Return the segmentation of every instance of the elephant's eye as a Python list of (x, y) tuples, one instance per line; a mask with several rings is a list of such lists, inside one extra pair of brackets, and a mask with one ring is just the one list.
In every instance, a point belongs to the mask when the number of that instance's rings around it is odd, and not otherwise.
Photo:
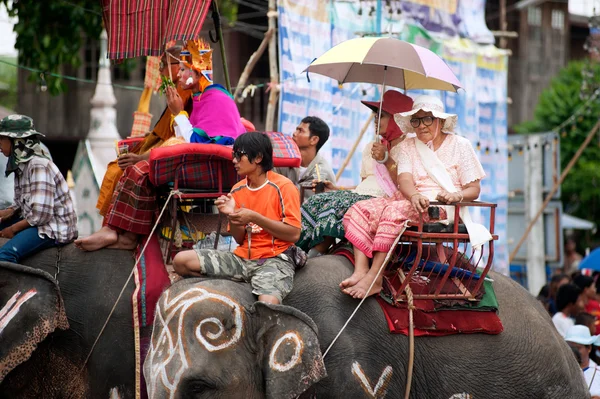
[(218, 389), (215, 383), (206, 379), (202, 378), (200, 379), (188, 380), (185, 384), (185, 391), (191, 393), (200, 393)]

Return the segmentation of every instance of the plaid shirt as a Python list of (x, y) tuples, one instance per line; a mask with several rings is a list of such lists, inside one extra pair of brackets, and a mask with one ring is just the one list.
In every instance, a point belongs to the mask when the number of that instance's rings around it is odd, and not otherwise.
[(28, 162), (21, 164), (15, 174), (15, 192), (13, 209), (20, 211), (21, 215), (32, 226), (37, 226), (40, 237), (44, 235), (55, 240), (60, 243), (69, 243), (77, 237), (77, 219), (67, 183), (58, 169), (51, 161), (40, 157), (34, 157)]

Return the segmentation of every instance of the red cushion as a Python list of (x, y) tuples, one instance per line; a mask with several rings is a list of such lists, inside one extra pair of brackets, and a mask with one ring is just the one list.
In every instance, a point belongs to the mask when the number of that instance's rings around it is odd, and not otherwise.
[[(181, 187), (198, 189), (213, 190), (223, 189), (226, 193), (239, 179), (232, 163), (232, 151), (231, 147), (214, 144), (195, 144), (182, 144), (152, 149), (149, 157), (150, 169), (149, 178), (153, 185), (158, 186), (173, 182), (178, 178)], [(219, 174), (223, 185), (219, 188)], [(175, 175), (179, 167), (179, 176)]]
[[(214, 189), (217, 184), (219, 169), (222, 175), (223, 189), (231, 188), (238, 178), (232, 163), (232, 146), (213, 144), (185, 143), (166, 147), (161, 147), (151, 150), (149, 161), (150, 165), (150, 181), (156, 186), (175, 181), (177, 168), (181, 166), (182, 169), (179, 176), (180, 186), (188, 188), (209, 189)], [(275, 167), (299, 167), (301, 163), (301, 154), (296, 144), (290, 137), (278, 132), (266, 132), (273, 144), (273, 163)]]

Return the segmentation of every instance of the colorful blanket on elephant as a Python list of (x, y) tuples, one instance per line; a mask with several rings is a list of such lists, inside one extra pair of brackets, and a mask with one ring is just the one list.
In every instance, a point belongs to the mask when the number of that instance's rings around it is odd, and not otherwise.
[[(136, 260), (139, 256), (140, 260), (134, 270), (135, 289), (132, 296), (132, 302), (136, 366), (136, 397), (147, 398), (146, 387), (142, 371), (144, 362), (149, 346), (151, 328), (146, 328), (152, 325), (157, 302), (161, 294), (170, 284), (169, 276), (164, 263), (157, 234), (141, 242), (136, 250)], [(149, 242), (143, 254), (139, 254), (148, 240)]]
[[(491, 281), (485, 280), (483, 284), (482, 297), (480, 301), (447, 301), (415, 299), (413, 316), (415, 328), (415, 336), (421, 336), (425, 335), (438, 336), (457, 334), (479, 333), (498, 334), (503, 331), (503, 326), (497, 314), (498, 304)], [(390, 332), (408, 335), (409, 321), (408, 303), (402, 302), (397, 306), (392, 304), (391, 298), (382, 293), (377, 299), (385, 315)], [(411, 284), (411, 288), (418, 288)]]
[[(488, 334), (500, 334), (503, 330), (502, 324), (495, 310), (491, 311), (481, 311), (475, 312), (471, 310), (437, 310), (432, 312), (428, 312), (418, 308), (413, 311), (414, 329), (414, 336), (442, 336), (456, 334), (485, 333)], [(391, 333), (408, 335), (409, 331), (409, 310), (405, 308), (400, 308), (393, 306), (388, 303), (381, 297), (376, 298), (384, 313)]]
[(333, 191), (311, 196), (301, 207), (302, 223), (301, 236), (296, 245), (306, 251), (323, 242), (325, 236), (340, 239), (345, 239), (345, 232), (342, 222), (344, 215), (349, 208), (357, 202), (373, 198), (368, 195), (363, 195), (350, 191), (343, 190), (341, 191)]

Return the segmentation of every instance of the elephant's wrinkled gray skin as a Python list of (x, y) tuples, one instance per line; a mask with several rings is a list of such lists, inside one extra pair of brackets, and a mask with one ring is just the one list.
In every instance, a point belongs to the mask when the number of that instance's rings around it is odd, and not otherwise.
[[(548, 315), (532, 296), (514, 282), (506, 277), (492, 273), (500, 308), (499, 314), (505, 330), (499, 335), (476, 334), (416, 338), (411, 398), (453, 399), (470, 397), (478, 399), (553, 398), (590, 398), (573, 355), (564, 341), (556, 332)], [(293, 398), (306, 386), (286, 385), (271, 393), (266, 385), (276, 373), (264, 362), (273, 349), (273, 341), (261, 339), (256, 334), (260, 325), (277, 326), (276, 336), (284, 331), (295, 332), (301, 325), (303, 333), (309, 332), (311, 323), (291, 317), (273, 322), (273, 316), (252, 310), (253, 299), (248, 285), (220, 280), (187, 279), (172, 286), (159, 301), (160, 317), (174, 313), (164, 305), (170, 300), (191, 290), (230, 299), (237, 304), (244, 319), (244, 329), (236, 344), (221, 350), (210, 351), (195, 332), (202, 331), (205, 338), (211, 332), (215, 338), (220, 331), (216, 324), (198, 329), (203, 320), (213, 318), (224, 326), (222, 339), (234, 337), (233, 311), (226, 311), (227, 306), (208, 300), (189, 307), (181, 321), (182, 344), (179, 351), (164, 351), (168, 347), (176, 348), (173, 329), (167, 335), (157, 313), (153, 335), (153, 345), (143, 367), (150, 391), (157, 398), (168, 398), (170, 393), (182, 398), (252, 398), (256, 397)], [(383, 313), (375, 300), (368, 299), (324, 360), (328, 376), (310, 375), (317, 382), (301, 397), (334, 398), (404, 398), (408, 353), (408, 340), (407, 336), (390, 334)], [(337, 284), (352, 272), (352, 265), (342, 257), (323, 256), (312, 260), (296, 276), (293, 290), (283, 302), (307, 314), (317, 324), (320, 347), (324, 351), (359, 302), (340, 292)], [(187, 354), (185, 367), (166, 358), (169, 353)], [(312, 352), (308, 360), (311, 367), (320, 361)], [(291, 360), (289, 351), (279, 359), (284, 365)], [(294, 349), (294, 342), (289, 340), (285, 342), (288, 350)], [(262, 304), (255, 309), (272, 310)], [(282, 378), (281, 383), (298, 382)]]
[(281, 305), (269, 305), (258, 302), (245, 285), (223, 280), (213, 280), (198, 284), (201, 279), (188, 279), (175, 284), (159, 299), (160, 309), (156, 312), (154, 327), (157, 332), (153, 337), (144, 370), (150, 397), (178, 397), (263, 398), (294, 398), (325, 375), (317, 337), (317, 329), (311, 319), (296, 309)]
[[(0, 383), (0, 398), (41, 398), (45, 399), (72, 398), (108, 398), (111, 391), (119, 394), (121, 399), (133, 398), (135, 369), (131, 299), (134, 283), (130, 281), (109, 322), (87, 363), (82, 369), (84, 359), (88, 354), (133, 266), (134, 260), (131, 251), (105, 250), (87, 253), (69, 245), (64, 247), (48, 249), (22, 261), (24, 266), (8, 268), (0, 263), (0, 310), (5, 305), (7, 298), (12, 298), (16, 287), (23, 293), (32, 288), (49, 296), (53, 291), (46, 286), (55, 275), (60, 293), (54, 298), (34, 303), (41, 313), (47, 314), (61, 310), (55, 303), (63, 302), (69, 329), (63, 330), (58, 328), (39, 344), (28, 360), (16, 352), (18, 362), (24, 361), (10, 372)], [(21, 342), (14, 337), (38, 331), (31, 305), (38, 295), (21, 306), (20, 311), (10, 322), (0, 336), (0, 344), (4, 350), (8, 346), (18, 346)], [(43, 277), (30, 270), (27, 266), (45, 271), (48, 277)], [(0, 246), (6, 241), (0, 239)]]

